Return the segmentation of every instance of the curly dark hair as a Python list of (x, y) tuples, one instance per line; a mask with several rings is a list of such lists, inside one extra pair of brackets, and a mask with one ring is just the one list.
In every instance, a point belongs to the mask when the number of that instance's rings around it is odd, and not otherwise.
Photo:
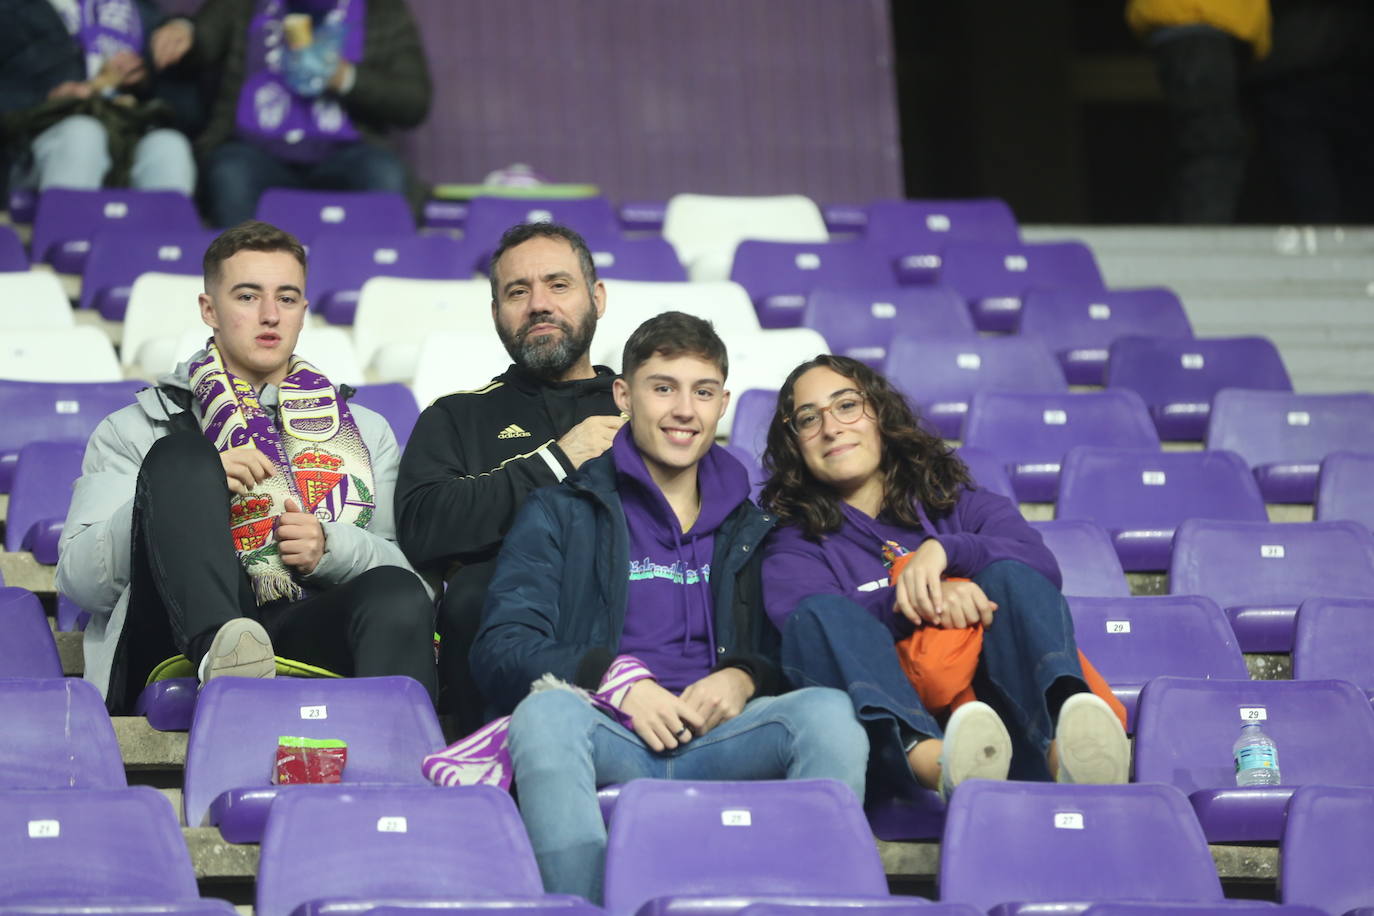
[(884, 376), (855, 359), (836, 355), (820, 355), (794, 368), (779, 392), (778, 404), (769, 426), (763, 464), (770, 478), (762, 490), (760, 503), (784, 521), (801, 525), (805, 534), (813, 539), (842, 527), (841, 501), (833, 489), (815, 478), (806, 465), (799, 442), (787, 421), (793, 411), (796, 380), (813, 368), (826, 367), (850, 379), (865, 396), (865, 410), (877, 420), (883, 451), (880, 467), (885, 477), (882, 513), (904, 526), (921, 527), (918, 503), (934, 518), (952, 511), (962, 488), (975, 485), (967, 468), (942, 439), (921, 427), (916, 412)]

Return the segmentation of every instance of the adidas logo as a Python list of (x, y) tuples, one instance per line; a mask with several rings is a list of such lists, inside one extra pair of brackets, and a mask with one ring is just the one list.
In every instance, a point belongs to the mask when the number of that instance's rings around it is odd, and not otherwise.
[(498, 439), (511, 439), (531, 436), (531, 434), (516, 424), (511, 424), (501, 431), (498, 436)]

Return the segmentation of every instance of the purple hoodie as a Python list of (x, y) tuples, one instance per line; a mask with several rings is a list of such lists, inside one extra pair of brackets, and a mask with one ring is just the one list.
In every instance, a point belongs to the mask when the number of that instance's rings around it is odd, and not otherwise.
[(910, 634), (914, 626), (894, 610), (894, 589), (886, 584), (889, 573), (882, 546), (888, 540), (907, 551), (915, 551), (932, 531), (948, 555), (946, 576), (970, 578), (1000, 559), (1019, 560), (1040, 572), (1058, 587), (1063, 584), (1057, 562), (1037, 531), (1023, 519), (1016, 505), (1007, 498), (984, 489), (964, 490), (952, 512), (932, 523), (922, 507), (917, 507), (925, 528), (909, 528), (874, 519), (847, 505), (842, 505), (844, 521), (840, 529), (816, 542), (805, 537), (799, 525), (791, 524), (775, 529), (765, 544), (762, 577), (766, 613), (780, 630), (802, 599), (817, 594), (844, 595), (862, 606), (892, 631), (895, 640)]
[(649, 473), (627, 425), (617, 433), (611, 451), (617, 474), (618, 488), (628, 528), (630, 561), (626, 613), (618, 652), (638, 656), (663, 687), (677, 692), (710, 673), (716, 663), (710, 571), (716, 529), (749, 494), (748, 476), (743, 466), (722, 448), (713, 445), (696, 465), (702, 509), (690, 530), (682, 533), (679, 521)]

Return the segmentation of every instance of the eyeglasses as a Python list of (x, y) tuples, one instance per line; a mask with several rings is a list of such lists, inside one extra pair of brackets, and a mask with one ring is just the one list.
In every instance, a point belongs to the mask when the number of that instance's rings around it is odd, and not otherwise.
[(823, 427), (823, 414), (828, 411), (839, 423), (852, 424), (865, 414), (865, 394), (855, 389), (847, 389), (838, 393), (832, 400), (830, 404), (822, 407), (805, 407), (793, 414), (786, 422), (801, 440), (808, 440), (818, 435)]

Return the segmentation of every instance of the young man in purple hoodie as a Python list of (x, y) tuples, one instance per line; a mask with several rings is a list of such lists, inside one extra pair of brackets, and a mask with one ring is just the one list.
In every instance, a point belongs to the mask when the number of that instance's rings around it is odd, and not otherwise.
[(709, 323), (679, 312), (666, 312), (643, 323), (625, 345), (622, 376), (614, 384), (615, 401), (630, 418), (607, 453), (586, 463), (561, 486), (539, 490), (526, 501), (502, 547), (471, 660), (475, 680), (489, 703), (511, 714), (510, 751), (522, 814), (548, 890), (600, 900), (606, 833), (596, 796), (596, 787), (642, 777), (702, 779), (836, 778), (862, 798), (869, 745), (844, 692), (810, 687), (784, 694), (777, 658), (778, 634), (764, 615), (757, 549), (775, 521), (750, 502), (747, 472), (713, 440), (726, 404), (727, 351)]

